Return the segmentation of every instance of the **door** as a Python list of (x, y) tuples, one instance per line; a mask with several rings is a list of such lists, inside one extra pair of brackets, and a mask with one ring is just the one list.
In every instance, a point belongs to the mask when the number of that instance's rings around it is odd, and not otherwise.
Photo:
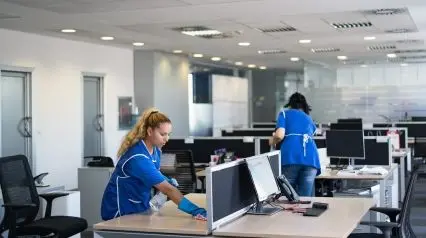
[(84, 156), (101, 156), (104, 154), (103, 149), (103, 117), (102, 94), (103, 91), (102, 80), (104, 80), (100, 77), (95, 77), (85, 76), (84, 79)]
[(6, 156), (22, 154), (28, 157), (30, 166), (32, 166), (31, 150), (31, 133), (32, 129), (31, 120), (31, 99), (30, 95), (31, 90), (30, 77), (29, 73), (1, 71), (0, 91), (1, 93), (1, 144), (1, 156)]

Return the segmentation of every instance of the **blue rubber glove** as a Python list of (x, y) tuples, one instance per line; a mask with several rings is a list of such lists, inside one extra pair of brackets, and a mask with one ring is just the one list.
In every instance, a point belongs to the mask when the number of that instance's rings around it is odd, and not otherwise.
[(179, 184), (178, 183), (176, 179), (172, 178), (168, 178), (167, 176), (163, 175), (163, 176), (167, 182), (171, 184), (176, 187), (178, 187)]
[(186, 198), (184, 197), (179, 204), (178, 207), (180, 210), (185, 212), (193, 216), (194, 217), (198, 217), (200, 216), (206, 219), (207, 217), (207, 213), (205, 209), (203, 208), (198, 207), (198, 206), (191, 202)]

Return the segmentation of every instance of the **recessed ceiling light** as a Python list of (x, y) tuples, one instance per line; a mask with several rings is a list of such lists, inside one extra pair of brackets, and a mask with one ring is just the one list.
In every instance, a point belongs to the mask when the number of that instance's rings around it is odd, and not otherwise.
[(374, 36), (365, 36), (364, 39), (365, 40), (369, 41), (370, 40), (374, 40), (377, 38)]
[(108, 36), (103, 36), (102, 38), (101, 36), (101, 40), (107, 41), (114, 40), (114, 37)]
[(368, 66), (364, 64), (359, 67), (362, 67), (364, 68)]
[(77, 31), (74, 29), (62, 29), (61, 32), (66, 33), (74, 33)]
[(136, 46), (144, 46), (144, 43), (140, 42), (134, 42), (133, 45)]
[(235, 62), (235, 66), (236, 65), (240, 66), (243, 65), (243, 62)]
[(255, 68), (257, 66), (254, 64), (250, 64), (249, 63), (248, 68)]
[(387, 57), (392, 58), (396, 58), (397, 56), (397, 55), (393, 53), (389, 53), (388, 55), (387, 53)]
[(250, 46), (251, 43), (249, 42), (239, 42), (238, 45), (241, 46)]
[(337, 56), (337, 59), (342, 60), (346, 60), (347, 58), (347, 56)]
[(406, 63), (402, 63), (401, 62), (400, 66), (404, 67), (409, 65)]
[(299, 43), (303, 44), (307, 44), (311, 43), (311, 40), (307, 39), (301, 39), (303, 40), (299, 40)]
[(264, 70), (268, 69), (267, 68), (266, 66), (260, 66), (259, 69)]
[(219, 57), (212, 57), (211, 60), (214, 61), (219, 61), (222, 59)]
[(193, 57), (196, 58), (202, 58), (203, 56), (203, 54), (193, 54)]
[(184, 52), (181, 50), (173, 50), (173, 53), (177, 53), (176, 54)]
[(296, 57), (291, 57), (290, 60), (294, 62), (296, 62), (300, 60), (300, 58)]

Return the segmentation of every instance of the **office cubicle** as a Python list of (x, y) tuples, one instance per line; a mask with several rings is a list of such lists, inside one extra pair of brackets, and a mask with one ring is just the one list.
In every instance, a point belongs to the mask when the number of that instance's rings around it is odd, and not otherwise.
[(399, 127), (391, 127), (387, 128), (383, 127), (384, 128), (374, 128), (364, 129), (364, 136), (386, 136), (389, 130), (395, 130), (398, 132), (399, 138), (399, 147), (402, 149), (408, 148), (408, 137), (407, 128)]

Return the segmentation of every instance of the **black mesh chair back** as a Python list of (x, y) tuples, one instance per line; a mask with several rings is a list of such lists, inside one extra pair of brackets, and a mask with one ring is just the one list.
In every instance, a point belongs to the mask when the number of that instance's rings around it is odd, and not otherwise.
[[(33, 178), (27, 159), (24, 155), (17, 155), (15, 156), (4, 157), (0, 158), (0, 184), (4, 203), (29, 204), (35, 204), (35, 206), (20, 209), (16, 214), (16, 223), (18, 226), (30, 223), (36, 218), (39, 208), (40, 202)], [(1, 224), (1, 231), (6, 230), (7, 218), (12, 216), (6, 210), (4, 218)]]
[(196, 190), (196, 175), (192, 153), (192, 151), (188, 150), (165, 150), (161, 153), (166, 154), (164, 153), (171, 154), (175, 154), (176, 158), (176, 165), (173, 174), (168, 174), (172, 177), (176, 179), (179, 184), (178, 188), (183, 194), (194, 193)]
[(426, 165), (422, 164), (424, 165), (419, 165), (415, 172), (414, 178), (412, 184), (410, 196), (407, 201), (405, 212), (401, 217), (401, 232), (400, 237), (405, 237), (409, 238), (414, 237), (426, 237), (426, 173)]
[(399, 222), (400, 226), (398, 234), (400, 238), (412, 238), (417, 237), (414, 232), (412, 226), (410, 217), (411, 217), (413, 207), (414, 191), (416, 187), (419, 183), (419, 178), (426, 176), (425, 170), (425, 166), (419, 166), (412, 172), (405, 195), (404, 201), (401, 208), (401, 212), (399, 216)]

